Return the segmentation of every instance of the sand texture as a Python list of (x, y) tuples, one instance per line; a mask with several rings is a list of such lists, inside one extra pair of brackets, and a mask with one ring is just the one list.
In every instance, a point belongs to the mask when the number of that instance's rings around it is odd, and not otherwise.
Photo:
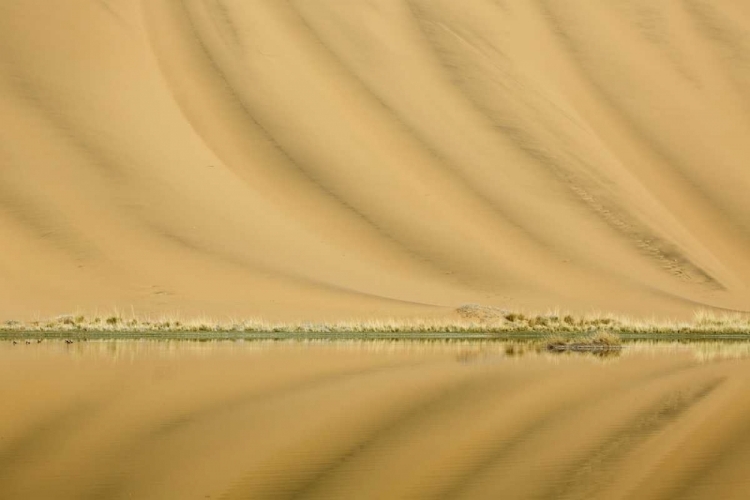
[(325, 319), (438, 315), (468, 302), (515, 309), (602, 310), (640, 315), (683, 316), (700, 307), (748, 310), (750, 256), (750, 3), (736, 0), (463, 0), (201, 0), (2, 0), (0, 10), (0, 320), (116, 308), (145, 312)]

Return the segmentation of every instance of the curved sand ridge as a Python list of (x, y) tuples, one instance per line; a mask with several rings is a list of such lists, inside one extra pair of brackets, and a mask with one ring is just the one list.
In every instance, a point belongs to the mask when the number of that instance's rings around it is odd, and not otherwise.
[(321, 318), (388, 315), (429, 315), (470, 302), (534, 309), (607, 310), (637, 314), (683, 315), (701, 306), (746, 310), (750, 272), (750, 10), (740, 2), (697, 0), (586, 2), (481, 0), (295, 1), (74, 1), (8, 0), (0, 5), (0, 114), (5, 134), (0, 148), (0, 314), (8, 319), (116, 307), (145, 311)]
[[(500, 344), (410, 343), (343, 343), (319, 345), (300, 343), (218, 344), (143, 342), (67, 344), (47, 341), (39, 345), (0, 345), (0, 397), (9, 404), (0, 417), (0, 494), (4, 498), (81, 498), (364, 499), (400, 498), (675, 499), (746, 498), (748, 489), (749, 424), (748, 359), (697, 361), (689, 347), (665, 347), (654, 352), (630, 345), (620, 358), (600, 361), (590, 356), (561, 356), (552, 361), (531, 353), (510, 360)], [(747, 356), (747, 344), (736, 353)]]

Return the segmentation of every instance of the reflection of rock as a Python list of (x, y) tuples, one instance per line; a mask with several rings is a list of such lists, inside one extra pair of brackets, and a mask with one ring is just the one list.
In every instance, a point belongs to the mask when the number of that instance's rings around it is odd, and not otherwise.
[(623, 345), (602, 345), (580, 344), (557, 344), (555, 345), (548, 345), (547, 350), (552, 353), (566, 353), (571, 352), (585, 354), (590, 354), (599, 357), (614, 357), (619, 356), (623, 348)]
[(579, 344), (558, 344), (556, 345), (549, 345), (548, 350), (560, 352), (566, 351), (592, 352), (597, 351), (619, 351), (624, 347), (620, 345), (601, 345)]

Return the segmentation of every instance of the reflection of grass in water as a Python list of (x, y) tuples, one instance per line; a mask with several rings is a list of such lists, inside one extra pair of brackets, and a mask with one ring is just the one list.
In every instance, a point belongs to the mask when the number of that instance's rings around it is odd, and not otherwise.
[(620, 336), (609, 332), (604, 331), (586, 335), (572, 335), (552, 334), (545, 337), (542, 343), (548, 350), (557, 350), (561, 351), (568, 350), (615, 350), (620, 348), (622, 344)]
[(521, 356), (526, 353), (527, 347), (525, 344), (513, 342), (509, 342), (504, 345), (504, 352), (506, 356)]
[(750, 357), (750, 342), (711, 342), (643, 341), (629, 342), (626, 349), (577, 352), (573, 351), (554, 352), (547, 349), (544, 343), (534, 339), (514, 341), (463, 339), (355, 339), (351, 338), (331, 339), (315, 339), (295, 337), (278, 340), (265, 338), (205, 339), (178, 339), (166, 337), (138, 338), (108, 338), (81, 340), (68, 344), (59, 339), (40, 342), (32, 341), (30, 347), (21, 342), (16, 345), (0, 342), (0, 349), (42, 352), (83, 358), (88, 357), (100, 358), (116, 361), (130, 361), (144, 357), (173, 358), (185, 356), (236, 355), (277, 351), (295, 351), (302, 352), (320, 349), (330, 352), (338, 351), (349, 355), (428, 356), (447, 357), (463, 364), (492, 363), (504, 360), (514, 360), (520, 362), (539, 360), (561, 361), (584, 358), (603, 361), (641, 356), (691, 356), (702, 362)]
[(232, 333), (327, 334), (355, 334), (374, 333), (393, 334), (414, 333), (481, 334), (526, 333), (566, 335), (576, 333), (594, 334), (603, 330), (616, 334), (665, 334), (686, 336), (694, 334), (721, 334), (750, 335), (750, 314), (718, 314), (699, 310), (691, 321), (637, 320), (623, 316), (592, 314), (577, 316), (554, 311), (541, 314), (513, 312), (494, 307), (465, 304), (446, 317), (434, 318), (371, 319), (325, 322), (269, 322), (261, 319), (219, 320), (203, 317), (184, 319), (174, 316), (154, 318), (132, 315), (127, 318), (118, 313), (89, 317), (79, 314), (26, 322), (8, 321), (0, 325), (0, 331), (8, 333), (83, 332), (138, 333)]
[(661, 341), (639, 341), (628, 344), (627, 356), (660, 354), (675, 355), (689, 355), (702, 362), (750, 358), (750, 343), (745, 341), (692, 341), (688, 342), (672, 341), (667, 342)]
[(750, 357), (750, 344), (744, 343), (732, 343), (710, 342), (708, 343), (701, 343), (691, 346), (694, 353), (697, 358), (702, 361), (709, 361), (727, 359), (741, 359)]

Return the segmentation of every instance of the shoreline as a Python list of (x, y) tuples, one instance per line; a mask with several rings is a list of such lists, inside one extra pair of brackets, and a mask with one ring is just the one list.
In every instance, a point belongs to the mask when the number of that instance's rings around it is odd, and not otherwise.
[(489, 306), (468, 304), (457, 308), (450, 314), (437, 318), (378, 319), (352, 318), (342, 321), (314, 322), (307, 321), (273, 322), (257, 318), (219, 320), (215, 318), (201, 317), (185, 319), (179, 316), (164, 316), (156, 318), (133, 314), (125, 316), (118, 312), (94, 316), (75, 314), (28, 322), (12, 321), (0, 322), (0, 339), (53, 338), (133, 338), (206, 339), (286, 339), (290, 338), (317, 339), (492, 339), (503, 340), (538, 339), (548, 336), (561, 336), (571, 338), (605, 333), (614, 335), (624, 340), (750, 340), (750, 315), (739, 313), (718, 313), (702, 310), (695, 311), (692, 321), (644, 320), (610, 314), (574, 315), (557, 311), (542, 313), (515, 312)]
[[(530, 332), (505, 332), (501, 334), (485, 333), (426, 332), (405, 332), (397, 333), (375, 332), (303, 333), (279, 332), (244, 332), (230, 331), (196, 332), (142, 331), (14, 331), (0, 330), (0, 341), (27, 340), (58, 340), (91, 341), (110, 340), (219, 341), (262, 341), (275, 340), (282, 341), (293, 340), (348, 341), (352, 340), (369, 341), (387, 340), (392, 341), (456, 341), (535, 342), (547, 338), (550, 334), (544, 331)], [(708, 341), (741, 342), (750, 341), (750, 332), (730, 334), (693, 333), (689, 334), (661, 333), (617, 333), (623, 343), (644, 341), (667, 342), (704, 342)], [(572, 339), (591, 332), (582, 331), (569, 334)]]

